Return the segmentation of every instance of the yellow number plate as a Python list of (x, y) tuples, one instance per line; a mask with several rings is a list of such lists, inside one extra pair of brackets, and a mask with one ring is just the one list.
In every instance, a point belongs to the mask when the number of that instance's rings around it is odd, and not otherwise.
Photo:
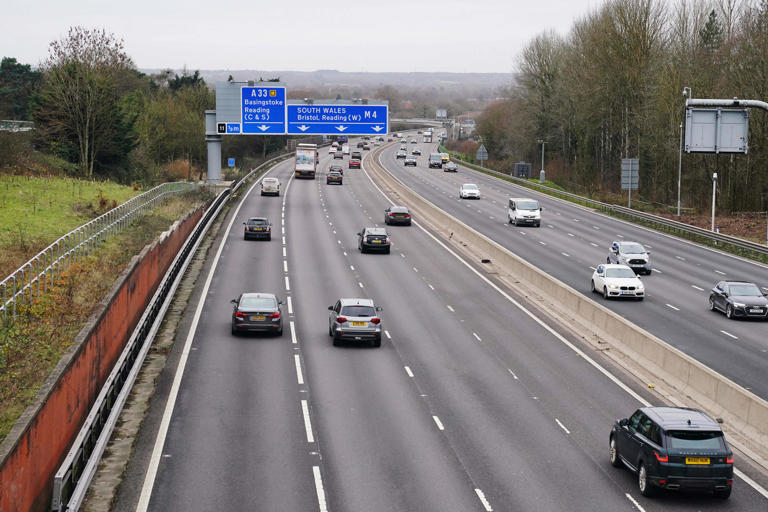
[(254, 321), (261, 321), (265, 320), (265, 316), (251, 316), (251, 320)]
[(370, 243), (381, 243), (381, 240), (375, 239), (370, 241), (372, 242)]
[(709, 465), (710, 463), (710, 458), (708, 457), (686, 457), (686, 464), (691, 465)]
[(350, 322), (352, 326), (365, 326), (366, 324), (366, 322), (356, 322), (352, 321), (354, 322)]

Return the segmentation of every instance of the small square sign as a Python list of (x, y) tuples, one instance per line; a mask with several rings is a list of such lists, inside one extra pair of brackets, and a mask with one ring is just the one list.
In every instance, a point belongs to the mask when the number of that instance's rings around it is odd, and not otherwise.
[(234, 167), (235, 165), (235, 158), (228, 158), (228, 167)]

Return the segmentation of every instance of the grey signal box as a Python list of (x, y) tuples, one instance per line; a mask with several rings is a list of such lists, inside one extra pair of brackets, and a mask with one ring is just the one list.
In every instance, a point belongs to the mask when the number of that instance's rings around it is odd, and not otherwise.
[(514, 176), (520, 178), (531, 178), (531, 172), (532, 164), (524, 162), (519, 162), (514, 164)]
[(733, 109), (711, 108), (687, 107), (686, 112), (685, 149), (686, 153), (741, 153), (746, 154), (748, 150), (748, 127), (749, 113), (748, 109)]

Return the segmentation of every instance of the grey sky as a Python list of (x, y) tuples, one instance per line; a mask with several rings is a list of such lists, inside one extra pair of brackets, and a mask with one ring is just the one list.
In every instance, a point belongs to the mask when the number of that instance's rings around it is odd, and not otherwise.
[(48, 43), (63, 36), (71, 25), (104, 28), (125, 40), (126, 50), (139, 68), (246, 69), (310, 71), (320, 69), (383, 72), (396, 71), (511, 72), (521, 47), (532, 37), (547, 28), (565, 34), (574, 20), (600, 4), (600, 0), (441, 0), (395, 0), (332, 2), (301, 0), (221, 0), (217, 2), (194, 0), (131, 0), (124, 2), (97, 0), (44, 0), (33, 3), (7, 0), (0, 15), (0, 56), (16, 57), (20, 62), (36, 65), (46, 57)]

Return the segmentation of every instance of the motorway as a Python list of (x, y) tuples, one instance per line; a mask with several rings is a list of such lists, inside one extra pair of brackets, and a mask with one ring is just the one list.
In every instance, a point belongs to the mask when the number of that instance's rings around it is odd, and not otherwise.
[[(768, 292), (768, 267), (619, 220), (464, 167), (454, 174), (427, 168), (428, 152), (437, 150), (437, 144), (420, 144), (423, 156), (417, 159), (418, 167), (404, 167), (401, 160), (395, 159), (396, 148), (385, 150), (380, 161), (397, 178), (431, 202), (544, 271), (600, 302), (607, 307), (763, 398), (768, 400), (768, 382), (765, 378), (765, 369), (768, 365), (768, 327), (764, 321), (727, 319), (722, 313), (708, 311), (709, 290), (720, 280), (731, 279), (752, 281)], [(597, 294), (590, 294), (590, 279), (596, 265), (605, 262), (612, 241), (639, 241), (649, 250), (653, 273), (642, 277), (648, 294), (644, 302), (612, 300), (606, 302)], [(541, 228), (510, 225), (507, 218), (508, 197), (535, 197), (544, 208)], [(457, 191), (462, 183), (477, 183), (483, 195), (479, 201), (459, 200)]]
[[(232, 208), (197, 285), (201, 301), (191, 304), (140, 435), (115, 510), (408, 511), (556, 511), (766, 510), (767, 500), (738, 478), (731, 499), (723, 502), (707, 496), (665, 493), (651, 500), (640, 496), (631, 472), (610, 467), (607, 436), (615, 418), (629, 416), (639, 405), (659, 400), (566, 333), (555, 331), (481, 274), (418, 226), (389, 228), (394, 245), (391, 255), (359, 254), (356, 233), (364, 226), (381, 225), (387, 202), (363, 170), (345, 170), (343, 186), (325, 185), (324, 173), (330, 162), (322, 151), (319, 180), (292, 180), (292, 159), (269, 171), (282, 181), (281, 197), (259, 197), (257, 188)], [(326, 309), (340, 297), (369, 297), (381, 307), (385, 335), (381, 348), (331, 345)], [(286, 299), (283, 337), (230, 335), (231, 299), (245, 291), (268, 291)], [(419, 169), (406, 171), (383, 158), (385, 164), (414, 185), (473, 217), (490, 202), (486, 198), (467, 207), (437, 191), (439, 181), (461, 179)], [(271, 242), (243, 241), (242, 220), (257, 215), (271, 218), (274, 232)], [(586, 236), (589, 226), (576, 226), (574, 236)], [(532, 240), (540, 230), (530, 230), (520, 241)], [(557, 257), (539, 262), (556, 267)], [(496, 222), (509, 238), (513, 232)], [(560, 232), (546, 226), (541, 233)]]

